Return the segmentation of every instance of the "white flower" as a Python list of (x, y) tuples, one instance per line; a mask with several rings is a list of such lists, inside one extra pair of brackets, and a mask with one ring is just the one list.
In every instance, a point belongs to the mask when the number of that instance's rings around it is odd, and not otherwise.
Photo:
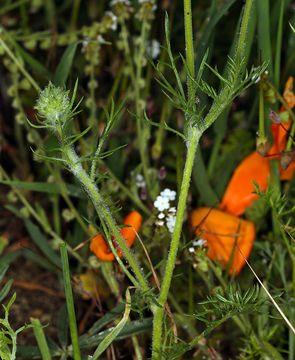
[(161, 226), (165, 225), (164, 224), (164, 221), (162, 220), (157, 220), (156, 223), (156, 225)]
[(169, 209), (169, 199), (166, 197), (161, 196), (159, 195), (156, 199), (154, 203), (154, 205), (158, 210), (162, 212), (163, 211), (167, 209)]
[(175, 214), (176, 212), (176, 207), (172, 207), (167, 211), (170, 213), (171, 213)]
[(151, 42), (147, 43), (147, 51), (148, 55), (150, 55), (152, 59), (156, 59), (159, 56), (160, 52), (160, 44), (157, 40), (153, 39)]
[(171, 216), (170, 214), (166, 220), (166, 224), (168, 229), (170, 233), (173, 233), (174, 231), (176, 221), (176, 217), (175, 216)]
[(199, 239), (199, 240), (193, 242), (193, 246), (197, 247), (198, 246), (203, 246), (207, 241), (203, 239)]
[(161, 212), (161, 213), (158, 214), (158, 218), (161, 219), (165, 218), (165, 214)]
[(111, 29), (115, 31), (117, 28), (117, 16), (113, 13), (110, 11), (106, 11), (105, 14), (106, 15), (110, 17), (112, 21), (112, 25)]
[(146, 187), (146, 183), (143, 176), (141, 174), (137, 174), (136, 179), (136, 187), (139, 188), (144, 188)]
[(191, 247), (187, 250), (191, 253), (193, 253), (195, 251), (194, 247)]
[(171, 190), (167, 188), (163, 190), (160, 194), (161, 195), (164, 197), (165, 197), (170, 201), (174, 201), (176, 197), (176, 192), (173, 190)]

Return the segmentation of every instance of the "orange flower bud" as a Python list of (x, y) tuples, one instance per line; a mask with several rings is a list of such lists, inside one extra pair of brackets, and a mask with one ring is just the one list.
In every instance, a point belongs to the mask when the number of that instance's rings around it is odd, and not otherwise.
[[(142, 216), (137, 212), (133, 210), (124, 220), (123, 225), (129, 225), (122, 228), (120, 232), (122, 236), (125, 240), (127, 247), (131, 247), (136, 237), (136, 233), (140, 230), (142, 220)], [(115, 258), (112, 252), (109, 248), (105, 239), (101, 234), (97, 234), (91, 241), (90, 245), (90, 249), (100, 260), (105, 261), (113, 261)], [(122, 251), (118, 248), (117, 253), (119, 257), (122, 257), (123, 255)], [(114, 247), (118, 246), (114, 240)]]

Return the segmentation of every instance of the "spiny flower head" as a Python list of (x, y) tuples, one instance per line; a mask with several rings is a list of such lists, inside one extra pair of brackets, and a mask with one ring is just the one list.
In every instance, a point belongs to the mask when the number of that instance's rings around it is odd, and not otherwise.
[(69, 91), (67, 91), (61, 87), (55, 87), (50, 81), (48, 86), (40, 92), (39, 97), (37, 101), (37, 105), (35, 107), (41, 117), (46, 119), (48, 124), (49, 123), (52, 125), (59, 125), (65, 117), (71, 110), (72, 105), (69, 96)]

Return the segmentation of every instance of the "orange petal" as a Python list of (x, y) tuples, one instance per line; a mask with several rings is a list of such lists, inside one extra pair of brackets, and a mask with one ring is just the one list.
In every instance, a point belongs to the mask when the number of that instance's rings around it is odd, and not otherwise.
[(225, 210), (228, 213), (238, 216), (244, 213), (246, 209), (246, 207), (251, 206), (252, 202), (256, 199), (258, 195), (254, 194), (253, 195), (254, 187), (251, 180), (259, 185), (262, 191), (267, 190), (268, 180), (268, 174), (270, 174), (270, 169), (269, 160), (263, 157), (255, 151), (243, 160), (236, 169), (229, 183), (222, 200), (220, 208)]
[(90, 245), (90, 249), (100, 260), (105, 261), (113, 261), (115, 258), (113, 254), (109, 248), (104, 238), (101, 234), (97, 234), (94, 238), (92, 238)]
[(273, 145), (269, 152), (268, 151), (268, 155), (281, 153), (281, 152), (285, 150), (286, 145), (287, 141), (287, 132), (289, 129), (293, 120), (289, 119), (290, 120), (286, 123), (282, 123), (282, 126), (281, 124), (273, 123), (271, 125), (271, 129), (273, 137)]
[[(235, 244), (235, 242), (247, 260), (249, 257), (255, 237), (255, 227), (254, 223), (237, 217), (216, 209), (212, 209), (205, 207), (193, 211), (190, 217), (193, 227), (196, 228), (195, 235), (201, 235), (202, 239), (206, 240), (209, 249), (207, 255), (212, 260), (218, 260), (223, 267), (226, 267), (231, 257)], [(235, 248), (232, 264), (229, 271), (230, 275), (235, 269), (237, 275), (245, 264), (244, 258), (243, 257), (237, 248)]]
[[(136, 234), (139, 230), (141, 226), (142, 220), (142, 216), (138, 212), (134, 211), (129, 214), (128, 214), (124, 220), (123, 225), (130, 225), (127, 227), (123, 227), (120, 232), (122, 236), (125, 240), (128, 247), (130, 248), (134, 242), (136, 237)], [(122, 254), (121, 250), (118, 250), (118, 254), (121, 258)]]
[[(120, 232), (126, 243), (128, 247), (131, 247), (136, 237), (136, 233), (139, 231), (141, 224), (142, 220), (142, 216), (137, 212), (133, 210), (124, 220), (123, 225), (130, 225), (127, 227), (123, 227)], [(97, 234), (91, 241), (90, 245), (90, 249), (100, 260), (107, 261), (113, 261), (115, 258), (113, 254), (109, 248), (107, 243), (104, 238), (101, 234)], [(119, 257), (122, 257), (123, 255), (122, 251), (118, 248), (117, 253)], [(117, 247), (117, 244), (114, 240), (114, 246)]]

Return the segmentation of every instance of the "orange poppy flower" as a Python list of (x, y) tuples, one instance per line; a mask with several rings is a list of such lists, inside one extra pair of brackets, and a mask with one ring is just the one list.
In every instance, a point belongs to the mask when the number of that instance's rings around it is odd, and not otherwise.
[[(136, 233), (140, 230), (142, 220), (142, 216), (137, 212), (133, 210), (124, 220), (123, 225), (130, 225), (124, 227), (120, 230), (121, 236), (125, 239), (126, 245), (130, 248), (134, 242), (136, 237)], [(109, 248), (105, 239), (101, 234), (97, 234), (91, 241), (90, 245), (90, 249), (100, 260), (105, 261), (113, 261), (115, 258), (112, 252)], [(117, 253), (119, 257), (122, 257), (123, 255), (122, 251), (118, 248)], [(114, 240), (114, 247), (118, 246)]]
[(237, 245), (246, 259), (249, 257), (255, 236), (255, 226), (253, 222), (241, 219), (237, 217), (216, 209), (211, 209), (207, 207), (204, 207), (199, 209), (192, 211), (190, 218), (196, 235), (201, 235), (202, 239), (206, 240), (205, 246), (208, 246), (208, 257), (212, 260), (218, 260), (223, 267), (226, 267), (230, 260), (234, 250), (234, 253), (232, 263), (229, 272), (231, 275), (234, 270), (236, 276), (245, 264), (245, 261), (239, 250), (235, 246), (236, 243)]
[(227, 212), (227, 213), (238, 216), (243, 214), (248, 206), (250, 206), (254, 200), (259, 196), (253, 193), (254, 189), (252, 181), (258, 184), (262, 191), (266, 191), (268, 184), (268, 174), (270, 174), (270, 170), (269, 159), (263, 157), (256, 151), (254, 151), (241, 162), (236, 169), (231, 179), (225, 192), (221, 203), (219, 207)]
[[(271, 172), (269, 163), (270, 155), (274, 158), (281, 158), (281, 154), (285, 150), (287, 141), (287, 133), (292, 123), (291, 119), (286, 123), (274, 123), (271, 125), (271, 129), (273, 136), (273, 144), (266, 157), (264, 158), (255, 151), (243, 160), (236, 169), (227, 187), (220, 205), (220, 208), (231, 214), (238, 216), (243, 214), (248, 206), (251, 206), (253, 201), (257, 198), (257, 194), (253, 194), (253, 186), (252, 181), (257, 183), (263, 192), (267, 189), (268, 181), (268, 176)], [(289, 107), (292, 108), (295, 104), (295, 96), (293, 92), (293, 77), (290, 77), (286, 83), (283, 96)], [(292, 180), (295, 170), (295, 162), (291, 162), (288, 168), (284, 171), (280, 166), (280, 180)], [(281, 113), (286, 110), (282, 105), (280, 112)]]

